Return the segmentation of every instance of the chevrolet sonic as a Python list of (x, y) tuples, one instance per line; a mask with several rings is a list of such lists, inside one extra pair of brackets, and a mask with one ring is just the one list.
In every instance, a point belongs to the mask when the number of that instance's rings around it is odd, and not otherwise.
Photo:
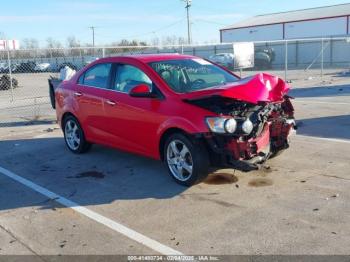
[(207, 177), (210, 167), (230, 167), (246, 171), (254, 169), (289, 146), (289, 136), (295, 125), (293, 107), (287, 94), (289, 87), (281, 78), (262, 73), (243, 79), (222, 67), (199, 57), (175, 54), (158, 54), (102, 58), (95, 61), (76, 73), (70, 80), (61, 82), (55, 92), (57, 118), (62, 128), (67, 148), (74, 153), (83, 153), (89, 150), (92, 144), (101, 144), (164, 161), (171, 176), (180, 184), (190, 186), (203, 180)]

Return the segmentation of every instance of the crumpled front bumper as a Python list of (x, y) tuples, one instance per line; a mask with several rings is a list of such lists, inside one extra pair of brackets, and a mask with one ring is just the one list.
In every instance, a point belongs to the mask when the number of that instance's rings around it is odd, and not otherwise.
[(211, 138), (207, 138), (207, 141), (213, 153), (215, 154), (214, 161), (218, 166), (228, 166), (245, 171), (256, 169), (269, 158), (279, 152), (288, 148), (289, 146), (289, 138), (291, 134), (293, 134), (295, 123), (293, 119), (281, 122), (267, 122), (259, 136), (247, 140), (238, 138), (228, 137), (222, 137), (216, 136)]

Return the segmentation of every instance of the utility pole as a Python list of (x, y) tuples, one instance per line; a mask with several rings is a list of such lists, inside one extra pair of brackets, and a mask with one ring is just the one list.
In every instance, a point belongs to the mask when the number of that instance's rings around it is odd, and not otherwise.
[(90, 27), (89, 27), (92, 31), (92, 46), (95, 47), (95, 28), (97, 27), (92, 26)]
[(183, 0), (186, 4), (185, 8), (187, 9), (187, 23), (188, 39), (188, 44), (191, 44), (192, 43), (191, 30), (191, 26), (190, 17), (189, 10), (191, 6), (192, 0)]

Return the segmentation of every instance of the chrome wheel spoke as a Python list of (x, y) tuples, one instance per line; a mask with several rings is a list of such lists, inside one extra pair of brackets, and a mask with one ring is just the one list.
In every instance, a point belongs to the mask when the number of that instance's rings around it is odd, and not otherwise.
[(176, 145), (176, 142), (174, 141), (170, 143), (171, 148), (174, 154), (174, 155), (178, 155), (179, 153), (179, 151)]
[(181, 180), (184, 180), (185, 178), (183, 174), (184, 169), (183, 168), (182, 166), (179, 166), (177, 169), (179, 173), (178, 174)]
[(176, 159), (174, 158), (169, 159), (167, 160), (168, 164), (173, 165), (177, 164), (176, 163)]
[(80, 143), (80, 139), (77, 137), (75, 135), (73, 139), (75, 143), (79, 144)]
[(72, 121), (69, 121), (67, 125), (68, 127), (69, 132), (73, 132), (72, 131), (75, 125), (74, 124)]
[(183, 146), (180, 152), (181, 157), (184, 158), (185, 158), (186, 154), (189, 153), (188, 148), (185, 146)]
[(188, 163), (183, 163), (182, 168), (188, 172), (190, 175), (192, 172), (192, 166), (187, 164)]

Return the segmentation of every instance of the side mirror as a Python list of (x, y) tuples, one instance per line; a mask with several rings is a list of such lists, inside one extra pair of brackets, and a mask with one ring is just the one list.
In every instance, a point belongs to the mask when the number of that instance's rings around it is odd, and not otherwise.
[(146, 84), (140, 84), (134, 87), (130, 90), (129, 95), (132, 97), (151, 98), (155, 98), (156, 96), (156, 95), (152, 93), (151, 88)]

